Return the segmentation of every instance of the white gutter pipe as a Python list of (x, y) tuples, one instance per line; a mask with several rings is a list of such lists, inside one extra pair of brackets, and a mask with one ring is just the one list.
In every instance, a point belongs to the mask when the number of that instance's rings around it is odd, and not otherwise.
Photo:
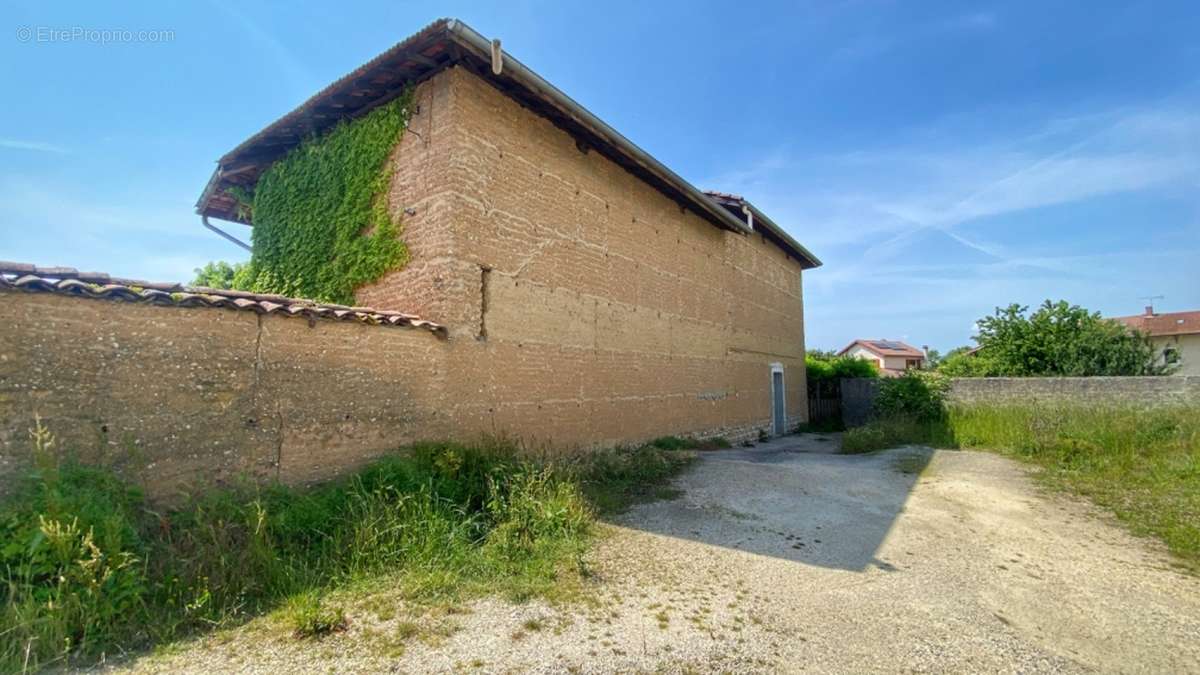
[(252, 252), (252, 247), (244, 242), (231, 235), (217, 227), (209, 223), (208, 215), (201, 215), (202, 225), (209, 230), (217, 234), (228, 241), (240, 247), (249, 252)]

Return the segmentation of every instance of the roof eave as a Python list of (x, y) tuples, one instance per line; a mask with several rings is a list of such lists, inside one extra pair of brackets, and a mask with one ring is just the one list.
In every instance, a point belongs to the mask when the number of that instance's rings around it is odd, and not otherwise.
[[(609, 145), (616, 152), (653, 179), (648, 182), (719, 227), (748, 235), (751, 229), (706, 197), (703, 193), (506, 52), (501, 52), (502, 69), (500, 75), (490, 75), (490, 83), (504, 90), (498, 80), (510, 80), (551, 106), (580, 129)], [(275, 122), (252, 136), (221, 158), (197, 204), (197, 213), (228, 220), (230, 213), (213, 208), (212, 202), (222, 184), (224, 167), (281, 128), (302, 118), (326, 98), (334, 96), (353, 79), (368, 72), (377, 65), (413, 50), (427, 49), (444, 40), (457, 49), (450, 50), (450, 57), (416, 76), (422, 80), (450, 66), (465, 62), (468, 54), (478, 61), (491, 62), (491, 42), (460, 20), (442, 18), (336, 81)], [(490, 71), (480, 75), (489, 78)]]

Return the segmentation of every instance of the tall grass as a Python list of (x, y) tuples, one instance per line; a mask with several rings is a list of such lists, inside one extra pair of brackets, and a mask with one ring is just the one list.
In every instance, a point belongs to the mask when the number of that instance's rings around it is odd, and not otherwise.
[(1145, 410), (1128, 407), (1007, 405), (950, 406), (941, 420), (924, 422), (890, 416), (844, 434), (843, 451), (864, 452), (909, 443), (920, 443), (946, 448), (974, 448), (995, 450), (1042, 467), (1041, 475), (1049, 484), (1087, 496), (1113, 512), (1136, 533), (1158, 536), (1185, 566), (1200, 572), (1200, 406), (1175, 406)]
[(584, 495), (593, 495), (602, 510), (614, 511), (682, 468), (680, 454), (652, 447), (607, 452), (566, 465), (537, 464), (519, 459), (515, 447), (501, 442), (466, 445), (447, 443), (424, 444), (380, 461), (346, 479), (303, 491), (278, 485), (211, 491), (171, 510), (160, 510), (111, 471), (52, 457), (49, 435), (39, 427), (35, 437), (38, 461), (0, 508), (0, 672), (88, 664), (113, 654), (238, 621), (285, 603), (296, 617), (298, 634), (334, 630), (343, 620), (337, 608), (322, 607), (323, 591), (358, 580), (385, 576), (416, 600), (495, 591), (517, 597), (549, 594), (579, 572), (596, 508)]

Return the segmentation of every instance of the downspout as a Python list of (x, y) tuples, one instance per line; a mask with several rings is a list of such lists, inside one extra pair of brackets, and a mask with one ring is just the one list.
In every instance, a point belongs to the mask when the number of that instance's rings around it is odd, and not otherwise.
[(252, 252), (252, 247), (244, 242), (231, 235), (210, 223), (207, 215), (201, 214), (202, 225), (209, 230), (217, 234), (228, 241), (240, 247), (249, 252)]
[(741, 203), (741, 209), (746, 217), (746, 222), (751, 231), (754, 229), (754, 216), (752, 211), (747, 202), (743, 200)]

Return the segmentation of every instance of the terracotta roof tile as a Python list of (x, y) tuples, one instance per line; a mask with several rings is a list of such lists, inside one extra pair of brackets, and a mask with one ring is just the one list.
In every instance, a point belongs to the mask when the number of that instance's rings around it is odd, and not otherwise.
[(1180, 312), (1148, 314), (1120, 317), (1114, 319), (1151, 336), (1182, 335), (1200, 333), (1200, 310)]
[(178, 284), (114, 278), (102, 273), (80, 272), (70, 267), (39, 267), (23, 263), (0, 261), (0, 290), (52, 293), (80, 297), (183, 307), (214, 307), (268, 314), (360, 322), (369, 325), (414, 327), (428, 330), (440, 337), (447, 335), (445, 327), (412, 314), (361, 307), (350, 307), (270, 294), (259, 294), (242, 291), (194, 287)]

